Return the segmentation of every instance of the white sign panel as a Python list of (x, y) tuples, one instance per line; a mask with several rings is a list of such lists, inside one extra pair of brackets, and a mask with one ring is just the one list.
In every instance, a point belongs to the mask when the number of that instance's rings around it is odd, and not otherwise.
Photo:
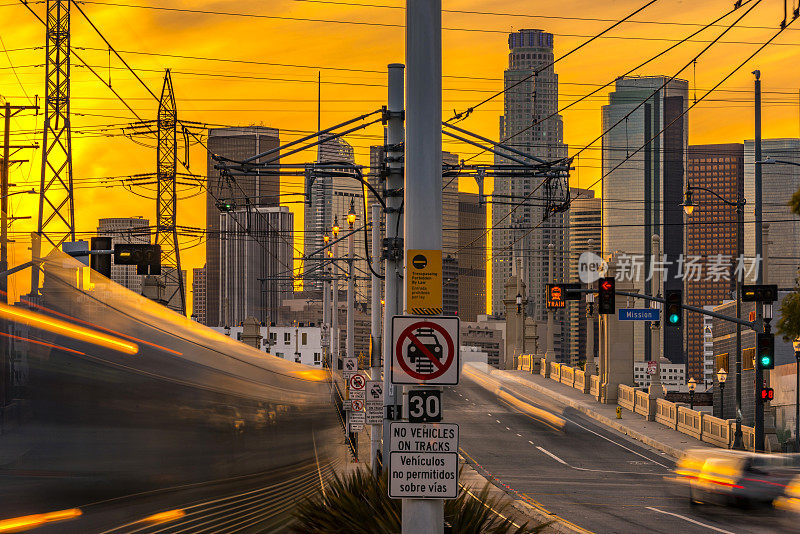
[(460, 350), (459, 339), (459, 319), (455, 317), (435, 317), (395, 316), (392, 320), (392, 346), (391, 383), (398, 384), (458, 385), (459, 380), (459, 354)]
[(390, 452), (389, 496), (393, 498), (424, 498), (449, 499), (458, 497), (458, 453), (434, 453)]
[(366, 377), (362, 374), (356, 373), (351, 376), (348, 382), (349, 399), (356, 399), (364, 401), (366, 396), (365, 390), (366, 384)]
[(383, 398), (383, 381), (367, 381), (365, 390), (366, 412), (366, 416), (367, 424), (380, 425), (383, 423), (383, 415), (384, 411)]
[(375, 425), (383, 425), (383, 406), (381, 405), (367, 404), (366, 413), (366, 424)]
[(358, 424), (350, 422), (349, 425), (350, 432), (358, 432), (363, 430), (364, 426), (363, 424)]
[(365, 424), (366, 416), (365, 412), (361, 411), (354, 411), (350, 413), (350, 424), (359, 424), (361, 425)]
[(354, 412), (359, 412), (364, 411), (365, 406), (363, 400), (351, 400), (350, 403), (350, 409)]
[(451, 452), (458, 453), (459, 429), (458, 424), (448, 423), (416, 423), (396, 422), (390, 424), (390, 450), (402, 452), (423, 452), (432, 453)]
[(353, 374), (358, 373), (358, 362), (357, 358), (353, 357), (344, 357), (343, 360), (343, 370), (342, 374), (345, 381), (349, 381)]

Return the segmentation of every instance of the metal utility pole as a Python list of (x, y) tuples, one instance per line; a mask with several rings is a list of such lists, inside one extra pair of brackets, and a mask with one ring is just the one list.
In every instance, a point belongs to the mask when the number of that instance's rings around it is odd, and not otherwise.
[[(554, 338), (554, 309), (548, 309), (547, 314), (546, 352), (546, 357), (548, 361), (555, 361)], [(553, 271), (554, 271), (554, 243), (548, 243), (548, 283), (553, 285), (554, 281)]]
[[(407, 78), (407, 115), (406, 160), (407, 172), (405, 192), (405, 251), (420, 249), (442, 251), (442, 157), (441, 108), (442, 94), (441, 49), (441, 0), (406, 0), (406, 50), (408, 67)], [(414, 499), (406, 498), (402, 504), (402, 534), (442, 534), (444, 527), (443, 499)]]
[[(650, 325), (651, 329), (651, 352), (652, 360), (656, 362), (654, 374), (650, 377), (649, 398), (654, 399), (663, 398), (664, 393), (661, 381), (660, 369), (662, 346), (661, 330), (660, 325), (661, 321), (652, 321)], [(654, 261), (661, 261), (661, 246), (659, 234), (653, 234), (651, 238)], [(653, 286), (655, 295), (661, 297), (661, 272), (657, 269), (653, 269)]]
[(355, 357), (354, 342), (355, 289), (354, 270), (354, 249), (355, 245), (354, 240), (353, 224), (355, 221), (355, 213), (352, 199), (351, 202), (350, 211), (347, 218), (349, 226), (348, 245), (348, 269), (347, 300), (347, 322), (346, 345), (346, 357)]
[[(330, 340), (329, 342), (330, 333), (330, 268), (325, 268), (323, 272), (323, 298), (322, 309), (323, 313), (322, 324), (323, 337), (322, 341), (323, 349), (323, 361), (332, 369), (332, 363), (330, 359)], [(329, 237), (326, 232), (325, 239), (325, 244), (328, 244)], [(328, 251), (323, 252), (326, 256)]]
[[(33, 239), (32, 254), (34, 262), (42, 256), (41, 243), (42, 237), (54, 248), (58, 248), (66, 240), (75, 241), (70, 114), (70, 10), (71, 0), (47, 0), (46, 40), (45, 115), (43, 127), (43, 142), (37, 232), (38, 239)], [(39, 268), (32, 268), (31, 295), (38, 296), (39, 284)]]
[[(757, 363), (755, 369), (755, 418), (754, 423), (755, 449), (758, 453), (765, 450), (764, 421), (764, 404), (761, 398), (760, 392), (763, 386), (764, 378), (764, 372)], [(754, 210), (755, 220), (755, 256), (764, 262), (762, 255), (763, 246), (762, 239), (762, 164), (754, 163), (754, 176), (755, 202)], [(755, 162), (762, 162), (761, 129), (761, 91), (760, 70), (755, 70), (754, 90), (755, 124), (754, 152)], [(763, 316), (763, 306), (756, 302), (756, 322), (762, 321)], [(757, 271), (757, 284), (763, 284), (763, 263)]]
[[(594, 315), (593, 311), (595, 296), (594, 292), (589, 291), (586, 295), (586, 354), (584, 368), (588, 381), (589, 375), (593, 375), (597, 373), (594, 355)], [(594, 240), (590, 239), (588, 242), (588, 250), (594, 250)]]
[[(11, 160), (12, 150), (16, 152), (23, 149), (36, 148), (36, 145), (11, 145), (10, 133), (11, 129), (11, 118), (24, 111), (34, 109), (38, 111), (38, 106), (13, 106), (7, 101), (1, 109), (3, 114), (4, 122), (2, 154), (0, 161), (0, 272), (5, 272), (8, 268), (8, 199), (10, 195), (9, 190), (9, 175), (11, 163), (22, 163), (28, 160)], [(7, 287), (7, 276), (1, 276), (0, 281), (0, 301), (8, 304)]]
[(339, 258), (338, 253), (338, 223), (334, 221), (333, 236), (334, 241), (333, 248), (333, 270), (334, 274), (333, 279), (332, 316), (332, 327), (331, 338), (332, 358), (335, 363), (334, 369), (341, 369), (341, 361), (339, 357), (339, 295), (338, 266), (337, 262)]
[(384, 261), (384, 340), (383, 354), (384, 368), (383, 388), (384, 396), (384, 416), (382, 458), (384, 466), (388, 465), (390, 442), (390, 424), (393, 419), (399, 419), (396, 391), (391, 382), (388, 366), (392, 360), (391, 331), (391, 318), (400, 314), (403, 308), (403, 292), (402, 275), (404, 218), (401, 209), (403, 204), (404, 170), (404, 65), (395, 63), (388, 65), (388, 87), (386, 144), (384, 157), (386, 161), (385, 196), (386, 210), (386, 233)]
[[(372, 381), (381, 380), (381, 329), (380, 278), (372, 272), (371, 281), (371, 326), (370, 349), (370, 377)], [(380, 206), (374, 202), (371, 211), (372, 230), (371, 235), (372, 258), (376, 261), (373, 269), (378, 270), (377, 259), (380, 254)], [(372, 425), (370, 429), (370, 458), (372, 471), (377, 477), (380, 473), (380, 468), (378, 460), (378, 452), (380, 448), (382, 425)]]
[(179, 247), (176, 225), (177, 201), (176, 183), (177, 163), (177, 114), (174, 94), (169, 68), (165, 75), (159, 106), (157, 122), (157, 189), (157, 219), (156, 242), (161, 247), (163, 278), (167, 292), (166, 297), (167, 307), (185, 315), (185, 290), (180, 260)]

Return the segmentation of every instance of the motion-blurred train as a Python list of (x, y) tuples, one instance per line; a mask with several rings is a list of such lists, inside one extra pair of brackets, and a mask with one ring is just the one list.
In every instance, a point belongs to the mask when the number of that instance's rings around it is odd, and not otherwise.
[[(210, 494), (201, 490), (215, 485), (221, 493), (237, 488), (273, 488), (261, 504), (275, 510), (274, 517), (264, 517), (264, 526), (283, 517), (292, 503), (316, 490), (332, 472), (343, 440), (328, 372), (274, 357), (218, 334), (102, 277), (75, 259), (54, 251), (41, 266), (43, 286), (39, 297), (24, 297), (17, 305), (3, 308), (0, 347), (6, 354), (5, 407), (0, 445), (0, 519), (115, 500), (126, 502), (130, 495), (173, 495), (163, 502), (175, 503), (174, 493), (181, 488), (192, 488), (196, 499)], [(71, 523), (75, 531), (93, 531), (78, 526), (83, 519)]]

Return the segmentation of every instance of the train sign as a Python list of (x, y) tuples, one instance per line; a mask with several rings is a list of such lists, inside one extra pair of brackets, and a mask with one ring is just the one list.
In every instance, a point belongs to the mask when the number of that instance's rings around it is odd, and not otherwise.
[(391, 380), (392, 384), (458, 385), (459, 380), (459, 350), (459, 319), (455, 317), (437, 317), (395, 316), (392, 320), (392, 345)]

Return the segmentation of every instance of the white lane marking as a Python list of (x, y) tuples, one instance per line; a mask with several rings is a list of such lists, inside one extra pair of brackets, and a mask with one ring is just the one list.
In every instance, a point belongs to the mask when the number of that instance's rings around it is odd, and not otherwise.
[(725, 534), (735, 534), (734, 532), (726, 530), (704, 523), (698, 521), (688, 517), (675, 513), (665, 511), (652, 507), (647, 507), (646, 509), (657, 512), (663, 514), (673, 516), (682, 519), (686, 521), (706, 528), (711, 530)]
[(529, 440), (529, 442), (528, 440), (529, 444), (534, 445), (534, 443), (533, 442)]
[(535, 447), (543, 453), (551, 457), (551, 458), (564, 465), (568, 465), (567, 462), (566, 462), (554, 454), (539, 446)]
[(521, 434), (517, 433), (516, 435), (519, 437), (522, 437)]
[(501, 421), (496, 419), (496, 422), (499, 424), (503, 424), (500, 422)]
[(510, 428), (508, 427), (506, 427), (506, 430), (510, 431)]

